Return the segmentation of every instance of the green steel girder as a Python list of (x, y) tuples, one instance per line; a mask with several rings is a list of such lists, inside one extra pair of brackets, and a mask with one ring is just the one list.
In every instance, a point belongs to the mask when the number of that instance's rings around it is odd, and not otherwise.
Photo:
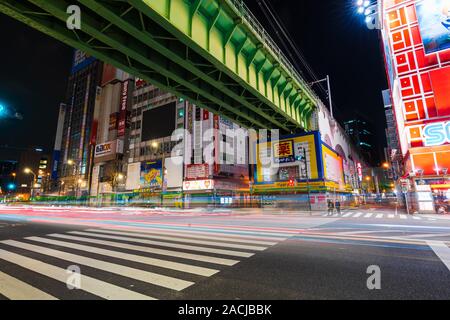
[[(132, 73), (141, 78), (156, 85), (164, 90), (175, 92), (181, 97), (208, 110), (219, 114), (229, 119), (237, 119), (236, 115), (232, 112), (208, 101), (203, 101), (199, 99), (199, 95), (192, 91), (191, 89), (185, 88), (175, 91), (173, 89), (176, 85), (175, 81), (163, 76), (158, 72), (149, 69), (137, 62), (133, 62), (134, 66), (130, 67), (128, 58), (111, 48), (106, 48), (102, 50), (94, 48), (102, 48), (102, 46), (93, 45), (89, 45), (84, 41), (80, 41), (80, 36), (74, 32), (70, 32), (66, 27), (61, 25), (55, 21), (50, 21), (47, 19), (40, 19), (23, 13), (32, 11), (30, 10), (37, 10), (37, 8), (24, 5), (14, 1), (14, 6), (10, 6), (7, 1), (2, 0), (0, 3), (0, 10), (17, 19), (24, 22), (40, 31), (49, 35), (67, 44), (78, 48), (90, 54), (127, 72)], [(245, 127), (252, 127), (253, 123), (245, 119), (233, 120)]]
[[(203, 79), (207, 85), (212, 84), (219, 89), (239, 102), (241, 96), (240, 94), (233, 92), (226, 88), (227, 84), (221, 82), (220, 78), (222, 74), (219, 70), (215, 69), (207, 73), (203, 72), (194, 66), (189, 64), (188, 57), (177, 56), (174, 52), (178, 51), (184, 54), (189, 51), (186, 49), (180, 50), (176, 50), (165, 45), (162, 45), (154, 40), (151, 36), (142, 32), (123, 19), (117, 19), (117, 13), (112, 12), (112, 8), (108, 8), (104, 5), (101, 6), (97, 4), (93, 5), (92, 6), (91, 1), (80, 0), (80, 2), (84, 4), (91, 9), (102, 14), (106, 18), (107, 18), (119, 27), (126, 31), (137, 39), (140, 39), (151, 46), (152, 48), (156, 48), (158, 52), (162, 52), (164, 53), (163, 57), (170, 57), (172, 61), (176, 62), (177, 64), (186, 68), (194, 74), (195, 74), (195, 78), (187, 80), (190, 82)], [(267, 120), (273, 122), (272, 126), (279, 127), (287, 132), (289, 128), (281, 127), (281, 123), (276, 122), (275, 118), (269, 116), (269, 115), (262, 112), (249, 103), (244, 101), (243, 105)], [(216, 70), (219, 74), (219, 79), (212, 78), (212, 74)], [(241, 87), (239, 84), (230, 84), (236, 86)]]
[[(254, 126), (260, 127), (263, 124), (256, 118), (244, 113), (240, 106), (236, 104), (232, 106), (228, 103), (229, 99), (216, 90), (209, 88), (209, 84), (205, 83), (196, 83), (192, 81), (185, 81), (184, 78), (188, 78), (191, 76), (185, 76), (181, 79), (178, 75), (183, 73), (180, 71), (170, 73), (176, 66), (168, 61), (161, 61), (161, 56), (157, 57), (155, 53), (143, 52), (143, 48), (138, 48), (135, 43), (130, 42), (130, 38), (125, 38), (126, 36), (122, 39), (118, 38), (118, 34), (117, 30), (111, 30), (111, 25), (108, 29), (102, 28), (103, 34), (95, 31), (100, 28), (91, 25), (97, 23), (97, 19), (90, 19), (85, 15), (83, 22), (83, 29), (87, 31), (90, 35), (108, 45), (115, 48), (124, 53), (132, 60), (138, 60), (147, 66), (158, 71), (162, 74), (179, 82), (193, 90), (199, 91), (204, 97), (218, 104), (222, 103), (228, 110), (233, 111), (240, 117), (245, 118), (249, 121), (254, 123)], [(36, 0), (31, 0), (45, 9), (51, 11), (54, 15), (64, 19), (64, 11), (62, 10), (66, 4), (62, 0), (58, 0), (59, 10), (50, 1)], [(127, 44), (127, 48), (119, 45), (125, 41)], [(146, 53), (148, 59), (143, 58)], [(112, 35), (107, 33), (111, 31)], [(219, 96), (220, 100), (215, 97)], [(165, 66), (163, 69), (161, 66)], [(129, 51), (128, 49), (133, 49)]]
[[(239, 83), (243, 80), (248, 82), (248, 75), (239, 75), (238, 69), (232, 70), (235, 63), (231, 63), (227, 65), (226, 61), (221, 61), (215, 58), (223, 55), (214, 53), (204, 45), (208, 42), (202, 42), (201, 39), (187, 37), (182, 21), (184, 8), (192, 5), (192, 1), (184, 0), (172, 0), (170, 9), (177, 12), (176, 16), (180, 19), (170, 19), (171, 16), (166, 11), (168, 6), (162, 4), (165, 0), (155, 2), (151, 0), (137, 1), (139, 0), (128, 0), (134, 5), (153, 19), (164, 25), (173, 34), (182, 41), (189, 44), (192, 48), (202, 54), (219, 68), (223, 69)], [(242, 16), (241, 12), (231, 3), (238, 0), (209, 0), (203, 2), (196, 17), (198, 23), (201, 19), (208, 21), (216, 16), (219, 6), (222, 13), (215, 25), (218, 32), (224, 33), (227, 27), (233, 28), (233, 18)], [(239, 35), (249, 34), (252, 39), (248, 49), (243, 50), (242, 56), (246, 57), (246, 64), (254, 59), (255, 49), (260, 42), (259, 33), (252, 29), (245, 20), (242, 28), (240, 28), (231, 42), (236, 44), (240, 44)], [(252, 83), (249, 90), (272, 107), (277, 99), (270, 100), (264, 93), (261, 87), (259, 92), (256, 83)], [(304, 82), (300, 83), (295, 79), (295, 87), (304, 91), (305, 97), (312, 102), (316, 99)], [(261, 51), (264, 56), (270, 56), (269, 60), (275, 62), (279, 59), (272, 54), (265, 44)], [(282, 64), (279, 68), (285, 78), (290, 76)], [(279, 112), (286, 116), (279, 107), (275, 112)], [(202, 27), (197, 23), (196, 25), (200, 31)], [(225, 47), (219, 50), (234, 49)], [(205, 50), (208, 51), (209, 55), (205, 55)], [(228, 18), (228, 27), (226, 21)]]
[(219, 113), (247, 128), (278, 128), (287, 133), (308, 129), (305, 125), (311, 112), (304, 112), (314, 108), (314, 96), (293, 77), (290, 72), (266, 44), (259, 31), (252, 28), (246, 19), (233, 5), (231, 0), (136, 0), (120, 1), (78, 0), (82, 10), (82, 28), (74, 33), (64, 29), (67, 15), (65, 11), (70, 2), (62, 0), (0, 0), (0, 11), (5, 13), (72, 46), (88, 52), (98, 58), (125, 70), (213, 112)]

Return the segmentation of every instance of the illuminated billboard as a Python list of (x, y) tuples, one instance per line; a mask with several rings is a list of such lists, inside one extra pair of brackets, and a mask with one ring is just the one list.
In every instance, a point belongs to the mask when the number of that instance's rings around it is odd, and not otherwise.
[(162, 188), (163, 182), (163, 177), (162, 160), (151, 162), (141, 162), (141, 173), (140, 180), (141, 188)]
[(418, 19), (422, 38), (426, 53), (429, 54), (443, 50), (450, 49), (450, 0), (425, 0), (416, 5)]

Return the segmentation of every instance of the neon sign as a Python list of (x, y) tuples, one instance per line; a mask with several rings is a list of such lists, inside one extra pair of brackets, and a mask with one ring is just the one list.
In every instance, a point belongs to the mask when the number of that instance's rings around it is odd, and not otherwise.
[(450, 142), (450, 121), (446, 122), (435, 123), (427, 125), (423, 130), (424, 142), (425, 146), (429, 147), (434, 146), (438, 146), (443, 145)]

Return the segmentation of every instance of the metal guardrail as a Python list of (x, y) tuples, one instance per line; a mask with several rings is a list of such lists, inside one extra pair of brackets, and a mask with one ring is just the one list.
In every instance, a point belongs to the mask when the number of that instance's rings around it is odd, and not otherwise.
[(235, 7), (236, 11), (240, 14), (241, 18), (248, 24), (259, 37), (262, 41), (272, 52), (280, 61), (280, 65), (287, 69), (294, 77), (308, 92), (316, 101), (317, 104), (323, 104), (321, 100), (306, 81), (302, 78), (298, 71), (292, 64), (275, 42), (260, 23), (243, 1), (244, 0), (226, 0)]

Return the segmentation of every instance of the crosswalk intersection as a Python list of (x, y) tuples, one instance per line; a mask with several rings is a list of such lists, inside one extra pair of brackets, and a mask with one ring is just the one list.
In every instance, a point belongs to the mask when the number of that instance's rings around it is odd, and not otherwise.
[[(146, 300), (165, 299), (172, 297), (199, 282), (209, 278), (289, 238), (294, 234), (280, 231), (271, 232), (263, 230), (231, 231), (225, 228), (210, 230), (177, 230), (161, 228), (132, 229), (114, 228), (95, 228), (62, 232), (0, 241), (0, 299), (27, 300), (80, 299)], [(69, 280), (76, 276), (71, 270), (74, 266), (80, 270), (79, 278), (80, 288), (76, 290), (68, 289)]]
[(436, 219), (424, 217), (422, 217), (415, 215), (400, 214), (384, 213), (368, 212), (370, 213), (364, 212), (343, 212), (340, 214), (335, 213), (331, 215), (325, 213), (321, 215), (324, 217), (342, 218), (357, 219), (392, 219), (405, 220), (428, 221), (436, 221)]

